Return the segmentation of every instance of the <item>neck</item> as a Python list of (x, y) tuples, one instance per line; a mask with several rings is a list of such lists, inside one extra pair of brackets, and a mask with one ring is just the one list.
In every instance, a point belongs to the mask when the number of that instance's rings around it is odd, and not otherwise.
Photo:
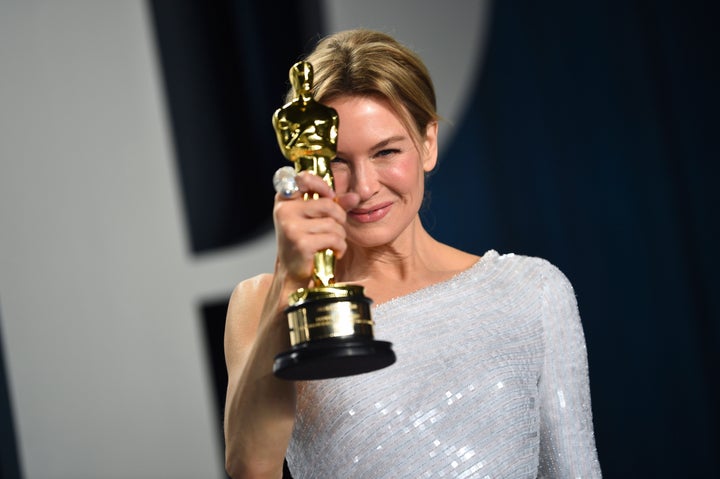
[(344, 257), (338, 261), (336, 270), (338, 281), (364, 286), (368, 296), (378, 304), (420, 289), (434, 283), (445, 280), (470, 267), (478, 260), (477, 256), (464, 252), (438, 242), (425, 231), (418, 218), (406, 231), (404, 235), (389, 244), (371, 248), (363, 248), (351, 243)]
[(424, 230), (418, 218), (408, 229), (407, 233), (390, 244), (367, 248), (360, 247), (351, 243), (345, 256), (338, 264), (338, 276), (344, 280), (346, 278), (359, 281), (388, 280), (406, 281), (437, 263), (438, 243)]

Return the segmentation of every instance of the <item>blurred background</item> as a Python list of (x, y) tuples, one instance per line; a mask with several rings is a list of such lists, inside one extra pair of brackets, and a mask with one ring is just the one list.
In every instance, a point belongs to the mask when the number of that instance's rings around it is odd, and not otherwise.
[(437, 238), (480, 255), (489, 249), (545, 257), (562, 269), (575, 286), (588, 347), (596, 441), (605, 478), (720, 477), (720, 327), (718, 194), (718, 8), (714, 3), (635, 0), (599, 2), (535, 1), (323, 0), (276, 3), (244, 0), (190, 1), (0, 0), (0, 478), (223, 478), (222, 407), (226, 380), (222, 352), (225, 307), (233, 286), (243, 278), (272, 269), (274, 257), (271, 174), (285, 162), (276, 146), (269, 116), (284, 101), (288, 68), (324, 34), (354, 26), (386, 30), (420, 53), (435, 79), (441, 116), (441, 156), (421, 216)]

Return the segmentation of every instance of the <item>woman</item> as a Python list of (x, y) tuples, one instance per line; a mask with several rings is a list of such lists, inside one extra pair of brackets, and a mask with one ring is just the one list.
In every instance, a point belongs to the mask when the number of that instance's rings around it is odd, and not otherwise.
[[(276, 195), (274, 213), (278, 252), (274, 273), (245, 280), (237, 286), (229, 303), (225, 345), (229, 380), (225, 421), (227, 470), (232, 477), (280, 477), (285, 456), (295, 478), (415, 477), (600, 477), (594, 443), (584, 339), (572, 288), (562, 273), (542, 259), (486, 252), (481, 258), (433, 240), (421, 223), (418, 212), (424, 197), (424, 176), (436, 166), (438, 125), (433, 88), (428, 72), (416, 55), (387, 35), (362, 29), (337, 33), (321, 41), (307, 60), (315, 69), (314, 98), (336, 110), (340, 118), (336, 159), (332, 163), (335, 192), (316, 176), (301, 173), (297, 178), (298, 192), (288, 197)], [(360, 284), (374, 301), (375, 335), (392, 341), (398, 363), (377, 372), (343, 378), (297, 383), (277, 379), (271, 374), (274, 355), (289, 348), (285, 309), (290, 293), (309, 284), (315, 252), (329, 248), (337, 253), (337, 280)], [(305, 192), (319, 193), (317, 201), (302, 201)]]

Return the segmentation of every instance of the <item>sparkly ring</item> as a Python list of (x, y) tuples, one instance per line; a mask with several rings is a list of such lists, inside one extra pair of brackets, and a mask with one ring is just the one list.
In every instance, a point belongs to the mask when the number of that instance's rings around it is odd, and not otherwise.
[(278, 169), (273, 176), (273, 184), (275, 191), (288, 200), (293, 194), (299, 190), (295, 179), (297, 175), (294, 167), (286, 166)]

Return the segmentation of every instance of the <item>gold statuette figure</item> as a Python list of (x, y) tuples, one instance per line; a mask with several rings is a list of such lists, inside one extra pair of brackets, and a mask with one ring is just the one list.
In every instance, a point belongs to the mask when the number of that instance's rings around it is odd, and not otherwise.
[[(371, 300), (364, 295), (363, 286), (335, 283), (335, 256), (331, 248), (314, 254), (313, 287), (300, 289), (291, 295), (286, 312), (289, 324), (291, 349), (276, 356), (273, 371), (278, 377), (296, 380), (338, 377), (372, 371), (392, 364), (396, 359), (389, 342), (373, 340), (373, 324), (370, 313)], [(330, 186), (334, 187), (330, 163), (337, 153), (338, 116), (335, 110), (314, 100), (312, 96), (313, 70), (309, 62), (298, 62), (289, 71), (295, 98), (273, 114), (273, 125), (281, 151), (288, 160), (292, 161), (296, 172), (307, 171), (320, 177)], [(305, 193), (304, 200), (316, 199), (318, 195)]]

